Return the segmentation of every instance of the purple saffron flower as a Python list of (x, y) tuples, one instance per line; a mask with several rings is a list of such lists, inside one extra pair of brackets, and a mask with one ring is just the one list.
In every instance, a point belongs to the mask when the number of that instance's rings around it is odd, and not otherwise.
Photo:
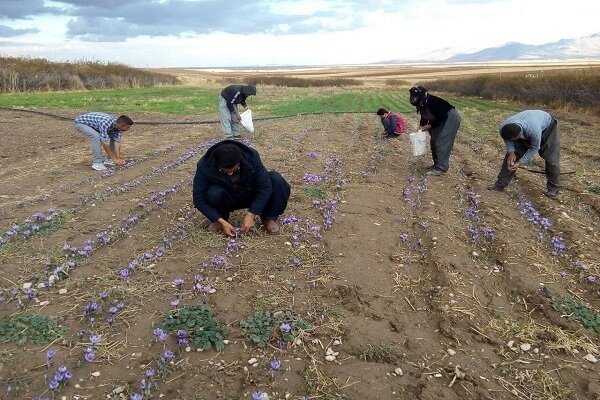
[(270, 363), (270, 368), (272, 371), (276, 371), (280, 369), (281, 367), (281, 362), (278, 360), (272, 360)]
[(598, 277), (594, 275), (589, 275), (587, 278), (588, 281), (590, 282), (594, 282), (596, 281)]
[(99, 335), (91, 335), (89, 338), (91, 344), (94, 345), (98, 344), (101, 340), (101, 336)]
[(225, 258), (226, 257), (222, 256), (215, 255), (211, 260), (213, 267), (218, 267), (224, 264), (225, 262)]
[(99, 294), (100, 298), (104, 300), (108, 298), (108, 292), (106, 291), (101, 291)]
[(184, 280), (180, 278), (175, 278), (172, 283), (177, 289), (181, 289), (182, 284), (183, 286)]
[(252, 399), (255, 400), (264, 400), (267, 398), (266, 393), (258, 391), (252, 393)]
[(153, 377), (155, 374), (155, 370), (151, 368), (145, 371), (145, 376), (149, 378)]
[(88, 347), (88, 348), (85, 349), (85, 353), (84, 357), (87, 362), (93, 362), (95, 359), (95, 354), (92, 349)]
[(61, 383), (54, 379), (48, 383), (48, 385), (50, 390), (56, 390), (59, 386), (60, 384)]
[(170, 304), (172, 307), (178, 307), (180, 302), (180, 301), (181, 300), (178, 299), (171, 301)]
[(405, 232), (400, 235), (400, 239), (402, 242), (406, 242), (409, 238), (409, 237), (408, 233)]
[(300, 259), (296, 257), (297, 258), (294, 258), (292, 262), (295, 267), (299, 267), (303, 264), (302, 263), (301, 259)]
[(120, 271), (120, 276), (122, 280), (126, 280), (129, 279), (129, 274), (130, 276), (129, 269), (125, 268)]
[(186, 347), (188, 344), (188, 340), (185, 338), (179, 338), (178, 341), (178, 345), (181, 347)]
[(288, 323), (282, 323), (280, 326), (280, 331), (284, 334), (285, 334), (291, 331), (292, 328), (290, 324)]
[(165, 341), (168, 339), (168, 335), (164, 330), (159, 327), (158, 327), (153, 330), (153, 332), (154, 334), (157, 339), (164, 342)]
[(169, 361), (173, 359), (174, 357), (174, 353), (170, 350), (166, 350), (163, 355), (163, 357), (165, 361)]
[(176, 335), (179, 338), (185, 338), (189, 337), (189, 335), (187, 331), (182, 329), (181, 330), (177, 330)]
[(47, 361), (50, 362), (57, 353), (53, 350), (52, 349), (48, 350), (46, 354), (47, 358)]
[(120, 310), (116, 309), (118, 308), (113, 306), (109, 308), (109, 313), (114, 314), (115, 314)]
[(135, 393), (130, 396), (130, 400), (143, 400), (143, 396), (141, 394)]

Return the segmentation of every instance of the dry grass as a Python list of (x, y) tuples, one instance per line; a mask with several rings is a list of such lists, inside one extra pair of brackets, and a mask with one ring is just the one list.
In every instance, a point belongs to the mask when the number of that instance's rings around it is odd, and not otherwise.
[(67, 62), (61, 63), (49, 61), (45, 59), (9, 57), (0, 57), (0, 92), (6, 93), (40, 91), (81, 90), (123, 88), (131, 88), (164, 85), (173, 85), (178, 83), (177, 78), (166, 74), (142, 70), (117, 63), (104, 63), (97, 61), (88, 61), (82, 60), (75, 62)]

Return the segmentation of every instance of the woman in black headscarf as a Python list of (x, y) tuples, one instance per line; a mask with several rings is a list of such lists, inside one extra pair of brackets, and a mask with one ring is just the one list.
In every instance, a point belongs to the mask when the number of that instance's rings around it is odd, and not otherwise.
[(431, 137), (430, 142), (433, 161), (433, 165), (430, 168), (429, 175), (440, 176), (449, 170), (449, 159), (453, 146), (455, 138), (461, 122), (461, 117), (458, 111), (447, 101), (439, 97), (429, 94), (423, 86), (415, 86), (409, 89), (410, 97), (410, 103), (415, 106), (417, 111), (420, 115), (419, 130), (428, 131)]

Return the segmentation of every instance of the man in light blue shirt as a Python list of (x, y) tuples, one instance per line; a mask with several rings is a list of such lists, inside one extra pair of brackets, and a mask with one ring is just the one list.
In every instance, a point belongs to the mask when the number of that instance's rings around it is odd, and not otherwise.
[(544, 194), (551, 198), (557, 197), (560, 187), (560, 167), (559, 163), (560, 153), (559, 133), (557, 127), (557, 121), (553, 116), (543, 110), (525, 110), (508, 118), (501, 124), (500, 135), (504, 140), (506, 148), (506, 155), (496, 182), (487, 189), (501, 191), (509, 184), (518, 168), (527, 165), (531, 160), (536, 152), (545, 160), (545, 171), (547, 179), (547, 190)]

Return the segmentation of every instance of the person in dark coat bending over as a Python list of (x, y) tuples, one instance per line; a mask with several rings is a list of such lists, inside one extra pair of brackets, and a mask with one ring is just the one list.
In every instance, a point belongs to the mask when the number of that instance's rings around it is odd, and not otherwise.
[(279, 234), (279, 226), (276, 221), (286, 208), (291, 188), (284, 178), (277, 171), (268, 171), (263, 164), (257, 151), (239, 142), (231, 140), (224, 140), (211, 147), (198, 162), (193, 184), (193, 199), (194, 205), (205, 217), (211, 221), (210, 229), (232, 237), (236, 237), (236, 228), (229, 223), (228, 219), (231, 211), (244, 208), (248, 209), (243, 219), (240, 227), (242, 232), (248, 232), (254, 228), (256, 215), (260, 215), (265, 231), (270, 234)]
[(409, 89), (410, 97), (410, 103), (415, 106), (417, 111), (420, 115), (419, 130), (428, 131), (430, 135), (430, 144), (433, 161), (433, 165), (429, 169), (427, 175), (440, 176), (447, 172), (449, 168), (449, 159), (457, 132), (460, 126), (461, 116), (454, 106), (442, 98), (429, 94), (425, 88), (421, 86), (416, 86)]
[(528, 164), (537, 151), (545, 161), (545, 172), (547, 179), (547, 188), (545, 195), (553, 199), (558, 195), (560, 188), (560, 167), (559, 163), (560, 153), (559, 133), (557, 127), (557, 120), (550, 114), (541, 110), (525, 110), (509, 117), (501, 124), (500, 133), (505, 142), (506, 152), (499, 174), (495, 183), (487, 189), (501, 191), (509, 184), (518, 168)]
[(241, 139), (240, 130), (240, 125), (241, 117), (238, 111), (238, 104), (240, 104), (246, 109), (248, 108), (246, 101), (249, 96), (256, 95), (256, 86), (252, 85), (230, 85), (223, 89), (219, 96), (219, 111), (221, 123), (221, 127), (224, 135), (224, 139)]

